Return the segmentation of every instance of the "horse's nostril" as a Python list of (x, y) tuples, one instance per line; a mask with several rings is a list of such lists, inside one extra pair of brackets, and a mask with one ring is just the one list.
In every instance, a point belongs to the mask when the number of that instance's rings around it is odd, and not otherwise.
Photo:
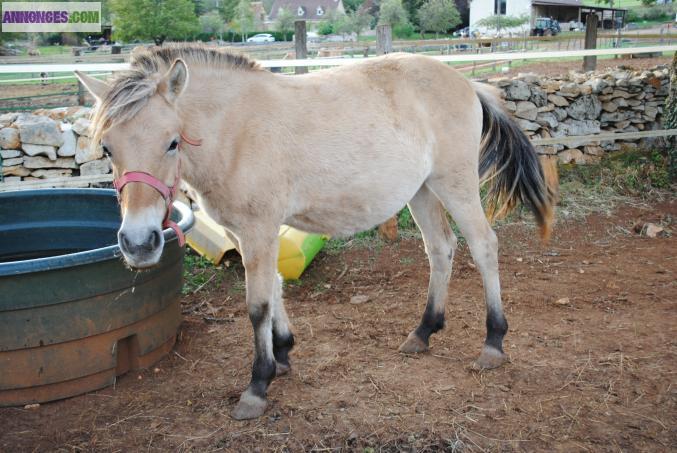
[(141, 248), (148, 252), (151, 252), (157, 248), (160, 244), (160, 236), (157, 230), (153, 230), (149, 235), (144, 243), (140, 248)]
[(120, 232), (119, 237), (121, 245), (125, 250), (130, 250), (130, 248), (131, 244), (130, 244), (126, 235), (122, 232)]
[(159, 247), (160, 246), (161, 238), (159, 231), (155, 230), (151, 233), (151, 239), (150, 243), (151, 243), (154, 249)]
[(121, 232), (119, 234), (119, 241), (121, 249), (128, 254), (143, 254), (152, 252), (160, 247), (162, 238), (158, 230), (154, 230), (149, 233), (144, 242), (140, 243), (133, 242), (125, 233)]

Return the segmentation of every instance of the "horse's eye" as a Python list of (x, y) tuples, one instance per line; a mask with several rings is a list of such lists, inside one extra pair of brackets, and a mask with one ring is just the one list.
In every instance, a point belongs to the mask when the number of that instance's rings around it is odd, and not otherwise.
[(177, 140), (173, 140), (168, 149), (168, 151), (173, 151), (177, 149), (178, 147), (178, 142)]
[(104, 155), (110, 156), (110, 152), (108, 148), (106, 147), (108, 146), (102, 145), (102, 150), (103, 148)]

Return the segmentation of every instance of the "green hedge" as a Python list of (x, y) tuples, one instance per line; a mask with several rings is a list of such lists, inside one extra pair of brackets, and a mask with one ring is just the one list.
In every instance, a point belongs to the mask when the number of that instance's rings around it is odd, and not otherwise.
[[(283, 33), (276, 31), (253, 31), (249, 33), (248, 32), (247, 37), (251, 37), (259, 33), (266, 33), (270, 34), (274, 37), (276, 41), (292, 41), (293, 32), (289, 32), (286, 37), (286, 40)], [(234, 32), (224, 32), (222, 35), (224, 41), (237, 42), (242, 42), (242, 35), (238, 33)], [(195, 40), (196, 39), (204, 42), (208, 42), (212, 40), (212, 38), (218, 38), (218, 35), (211, 33), (201, 33), (196, 36)]]
[(670, 21), (674, 19), (676, 10), (675, 3), (670, 3), (672, 4), (656, 5), (648, 7), (642, 7), (629, 10), (626, 22), (656, 21)]

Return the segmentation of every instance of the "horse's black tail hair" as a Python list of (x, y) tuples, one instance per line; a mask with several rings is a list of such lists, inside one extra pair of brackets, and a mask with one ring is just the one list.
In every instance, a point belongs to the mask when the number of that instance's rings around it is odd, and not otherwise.
[(488, 203), (487, 210), (490, 218), (499, 218), (507, 214), (520, 201), (532, 210), (540, 227), (542, 240), (547, 240), (550, 235), (554, 216), (555, 192), (548, 185), (544, 177), (544, 172), (535, 150), (527, 137), (517, 124), (500, 105), (500, 99), (491, 92), (491, 87), (474, 83), (475, 90), (482, 106), (483, 120), (481, 148), (479, 160), (479, 173), (482, 180), (488, 183), (489, 189), (487, 196)]

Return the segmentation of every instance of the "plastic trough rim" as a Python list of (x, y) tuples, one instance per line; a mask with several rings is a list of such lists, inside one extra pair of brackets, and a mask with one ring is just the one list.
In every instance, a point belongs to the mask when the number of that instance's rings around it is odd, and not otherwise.
[[(0, 277), (5, 276), (53, 270), (100, 262), (116, 258), (122, 258), (122, 253), (118, 244), (64, 255), (3, 263), (0, 263)], [(116, 197), (116, 191), (112, 189), (98, 189), (77, 188), (73, 189), (43, 189), (5, 192), (0, 194), (0, 198), (21, 197), (37, 197), (56, 194), (71, 195), (95, 195)], [(194, 216), (192, 210), (185, 204), (179, 201), (174, 201), (173, 206), (174, 212), (180, 215), (178, 225), (185, 234), (192, 229), (194, 222)], [(176, 233), (170, 228), (165, 228), (163, 232), (166, 247), (168, 242), (177, 240)]]

